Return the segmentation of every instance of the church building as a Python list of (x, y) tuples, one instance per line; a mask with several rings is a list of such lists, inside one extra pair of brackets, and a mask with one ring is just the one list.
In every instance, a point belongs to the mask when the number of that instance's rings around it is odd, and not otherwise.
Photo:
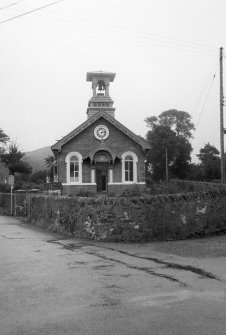
[(102, 193), (111, 193), (120, 194), (123, 190), (128, 189), (137, 185), (141, 188), (145, 188), (145, 151), (150, 149), (148, 142), (141, 137), (136, 135), (131, 131), (115, 119), (115, 112), (114, 103), (109, 94), (110, 83), (114, 81), (116, 73), (98, 71), (100, 72), (88, 72), (86, 80), (92, 83), (92, 96), (88, 103), (87, 114), (87, 120), (72, 131), (52, 146), (52, 150), (56, 159), (55, 179), (62, 183), (63, 189), (63, 195), (70, 195), (83, 192)]

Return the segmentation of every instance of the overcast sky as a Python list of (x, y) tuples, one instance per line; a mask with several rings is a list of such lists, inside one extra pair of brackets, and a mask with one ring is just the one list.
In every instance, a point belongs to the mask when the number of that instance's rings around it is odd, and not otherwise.
[(110, 88), (110, 95), (114, 101), (116, 119), (138, 135), (145, 136), (148, 130), (144, 121), (145, 117), (157, 115), (168, 109), (176, 109), (186, 111), (192, 115), (193, 121), (197, 127), (192, 143), (194, 150), (193, 157), (205, 143), (209, 142), (219, 148), (220, 139), (219, 128), (219, 48), (226, 46), (226, 0), (65, 0), (53, 5), (9, 21), (5, 20), (51, 3), (55, 0), (0, 0), (0, 41), (1, 46), (0, 59), (0, 127), (19, 144), (22, 151), (29, 151), (50, 145), (85, 121), (87, 104), (92, 94), (91, 83), (86, 81), (86, 72), (91, 71), (108, 71), (117, 73), (115, 79)]

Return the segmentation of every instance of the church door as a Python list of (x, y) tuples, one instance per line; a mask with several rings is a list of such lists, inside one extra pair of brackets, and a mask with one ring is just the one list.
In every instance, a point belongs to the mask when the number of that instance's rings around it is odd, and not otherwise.
[(97, 188), (97, 192), (107, 192), (108, 178), (108, 163), (97, 163), (96, 166), (96, 178)]

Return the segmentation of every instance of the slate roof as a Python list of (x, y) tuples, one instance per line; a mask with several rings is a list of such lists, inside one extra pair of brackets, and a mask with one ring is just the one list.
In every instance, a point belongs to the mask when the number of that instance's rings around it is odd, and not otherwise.
[(114, 118), (113, 118), (105, 112), (104, 111), (100, 111), (88, 119), (79, 126), (72, 131), (54, 144), (51, 148), (54, 151), (61, 151), (62, 146), (64, 145), (74, 138), (95, 122), (102, 117), (129, 137), (141, 146), (143, 150), (150, 149), (150, 144), (144, 139), (142, 137), (135, 134), (127, 128)]

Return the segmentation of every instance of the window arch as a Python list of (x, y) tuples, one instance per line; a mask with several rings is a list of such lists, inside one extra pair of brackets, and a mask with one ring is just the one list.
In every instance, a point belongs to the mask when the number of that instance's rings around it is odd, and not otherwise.
[(68, 154), (65, 159), (66, 165), (66, 178), (68, 185), (69, 183), (71, 184), (82, 183), (82, 155), (78, 152), (72, 152)]
[(137, 165), (138, 159), (135, 153), (131, 152), (126, 152), (121, 156), (122, 162), (122, 182), (125, 183), (136, 183), (137, 181)]

